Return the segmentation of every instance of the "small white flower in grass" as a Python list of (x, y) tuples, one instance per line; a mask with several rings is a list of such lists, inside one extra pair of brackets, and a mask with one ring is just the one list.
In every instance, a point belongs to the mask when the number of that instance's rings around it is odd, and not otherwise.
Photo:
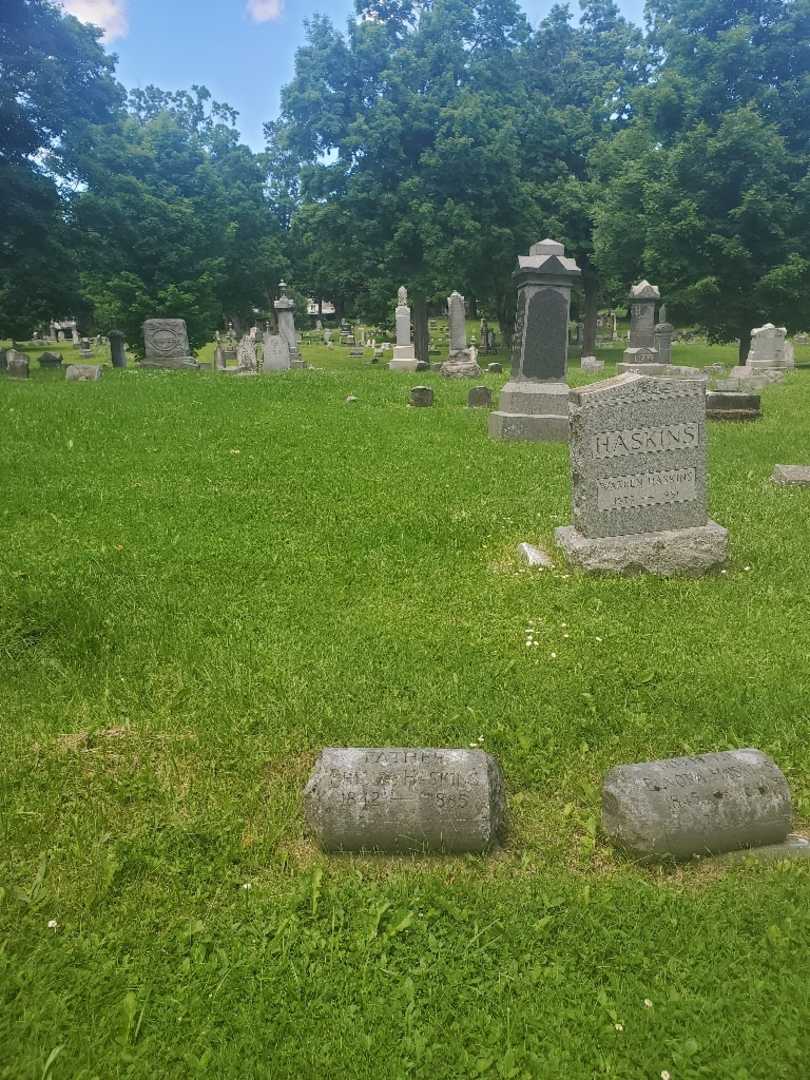
[(475, 749), (479, 748), (477, 743), (473, 742), (469, 744), (469, 748)]
[(569, 639), (570, 635), (567, 633), (565, 633), (562, 635), (563, 639)]
[(643, 1003), (645, 1008), (649, 1009), (653, 1007), (653, 1003), (649, 998), (645, 998)]
[(242, 452), (238, 449), (232, 449), (231, 448), (230, 453), (234, 455), (238, 455)]
[(249, 882), (245, 882), (247, 883), (242, 884), (241, 888), (246, 891), (251, 889), (253, 885)]
[(58, 928), (59, 925), (56, 919), (50, 919), (47, 924), (48, 928), (54, 930)]
[(725, 569), (721, 569), (720, 573), (723, 575), (725, 575), (727, 574), (727, 570)]
[(568, 625), (568, 624), (564, 622), (560, 624), (560, 625), (562, 629), (566, 629)]
[(479, 735), (478, 740), (479, 743), (483, 743), (484, 741), (484, 735), (482, 734), (483, 735)]
[(661, 1080), (671, 1080), (671, 1075), (668, 1070), (663, 1070), (660, 1075), (661, 1076)]
[(595, 641), (601, 643), (603, 639), (599, 636), (595, 636)]
[(550, 654), (550, 658), (552, 659), (556, 659), (558, 657), (557, 656), (556, 652), (551, 652)]
[(751, 570), (751, 566), (750, 565), (746, 565), (743, 569), (746, 571), (750, 571)]
[(617, 1032), (623, 1032), (624, 1029), (623, 1024), (619, 1023), (615, 1023), (614, 1027)]

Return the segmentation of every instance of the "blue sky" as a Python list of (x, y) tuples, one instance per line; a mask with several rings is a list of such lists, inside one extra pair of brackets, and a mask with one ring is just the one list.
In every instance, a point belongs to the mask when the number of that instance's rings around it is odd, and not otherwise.
[[(63, 5), (81, 19), (104, 27), (109, 49), (119, 56), (118, 77), (128, 89), (153, 83), (166, 90), (186, 88), (197, 82), (208, 86), (216, 100), (225, 101), (239, 111), (239, 126), (244, 140), (255, 149), (263, 149), (262, 123), (278, 115), (280, 89), (292, 76), (295, 50), (304, 40), (303, 20), (317, 12), (327, 13), (340, 28), (354, 9), (353, 0), (62, 0)], [(522, 0), (530, 19), (535, 24), (553, 5), (545, 0)], [(643, 0), (618, 0), (624, 15), (641, 23)], [(572, 10), (578, 11), (578, 3), (571, 2)]]

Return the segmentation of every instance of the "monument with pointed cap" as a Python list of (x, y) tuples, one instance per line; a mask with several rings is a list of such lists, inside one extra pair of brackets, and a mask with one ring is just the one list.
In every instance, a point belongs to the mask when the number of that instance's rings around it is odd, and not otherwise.
[(567, 441), (569, 436), (568, 415), (568, 388), (566, 381), (569, 312), (571, 289), (582, 275), (574, 259), (566, 257), (562, 243), (547, 239), (532, 246), (527, 256), (520, 256), (514, 278), (518, 289), (517, 312), (513, 336), (511, 377), (502, 390), (498, 410), (489, 415), (489, 435), (496, 439), (537, 441)]
[(416, 366), (418, 362), (411, 339), (411, 311), (405, 286), (401, 286), (398, 291), (398, 302), (395, 312), (396, 334), (396, 344), (393, 350), (393, 357), (389, 364), (389, 369), (412, 372), (417, 370)]

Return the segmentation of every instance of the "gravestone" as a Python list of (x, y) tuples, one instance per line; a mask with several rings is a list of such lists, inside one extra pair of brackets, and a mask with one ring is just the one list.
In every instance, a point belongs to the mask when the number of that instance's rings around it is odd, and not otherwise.
[(630, 315), (630, 332), (629, 345), (631, 349), (645, 347), (654, 348), (654, 330), (656, 323), (656, 307), (660, 300), (660, 292), (657, 286), (650, 284), (646, 279), (631, 288), (629, 297)]
[(300, 359), (297, 336), (294, 321), (294, 313), (295, 305), (293, 300), (287, 296), (287, 285), (283, 281), (279, 283), (281, 295), (279, 299), (274, 302), (274, 308), (277, 314), (278, 330), (279, 334), (287, 343), (291, 360), (291, 366), (297, 366)]
[(65, 377), (66, 381), (96, 381), (100, 379), (102, 375), (102, 369), (101, 365), (69, 365), (65, 371)]
[(416, 386), (411, 388), (410, 393), (410, 405), (416, 407), (428, 407), (433, 405), (433, 391), (430, 387), (424, 386)]
[(548, 239), (532, 246), (529, 255), (519, 257), (517, 270), (513, 276), (518, 288), (517, 309), (513, 338), (512, 375), (502, 389), (498, 409), (489, 415), (489, 435), (496, 439), (541, 441), (568, 441), (568, 388), (566, 383), (567, 341), (571, 288), (581, 275), (575, 261), (565, 256), (563, 245)]
[(411, 338), (411, 310), (408, 304), (407, 289), (402, 285), (398, 291), (398, 302), (395, 312), (396, 336), (396, 344), (393, 350), (393, 357), (389, 364), (389, 370), (398, 370), (413, 371), (417, 370), (417, 360)]
[(404, 853), (438, 852), (443, 853), (486, 852), (502, 840), (505, 830), (506, 803), (502, 773), (495, 757), (476, 749), (328, 748), (321, 752), (303, 793), (305, 816), (323, 850)]
[(492, 393), (488, 386), (477, 386), (470, 390), (468, 396), (468, 407), (473, 408), (490, 407), (492, 402)]
[(706, 394), (707, 419), (729, 421), (743, 421), (757, 419), (762, 416), (760, 395), (751, 393), (713, 391)]
[(213, 365), (214, 371), (222, 371), (226, 370), (225, 353), (221, 345), (217, 345), (215, 349)]
[(626, 374), (570, 391), (573, 525), (557, 529), (554, 536), (572, 564), (586, 570), (645, 571), (656, 574), (701, 574), (725, 561), (728, 531), (708, 519), (706, 489), (706, 409), (705, 380), (655, 379), (636, 374)]
[(264, 343), (263, 372), (285, 371), (291, 369), (291, 354), (287, 340), (280, 335), (265, 334)]
[(495, 374), (499, 374), (503, 372), (502, 364), (498, 362), (492, 362), (487, 365), (487, 372)]
[(751, 345), (745, 365), (741, 365), (732, 369), (731, 376), (743, 378), (773, 370), (780, 371), (789, 370), (795, 367), (795, 358), (792, 344), (786, 340), (786, 328), (768, 323), (751, 331)]
[(744, 749), (617, 766), (605, 774), (602, 791), (602, 829), (612, 842), (637, 858), (644, 860), (679, 859), (784, 843), (792, 824), (791, 796), (784, 776), (770, 757), (755, 749)]
[(38, 361), (40, 369), (57, 369), (62, 367), (62, 355), (53, 352), (47, 351), (41, 354)]
[(6, 371), (8, 377), (16, 379), (25, 379), (29, 378), (29, 359), (27, 355), (10, 348), (6, 354)]
[(783, 485), (810, 486), (810, 466), (806, 465), (780, 465), (778, 464), (773, 467), (772, 479), (775, 483)]
[(440, 366), (440, 375), (450, 378), (470, 378), (480, 376), (481, 370), (477, 362), (477, 350), (474, 345), (468, 348), (466, 338), (466, 313), (464, 297), (455, 290), (448, 298), (449, 342), (449, 358)]
[(240, 341), (237, 350), (238, 371), (243, 374), (250, 373), (257, 373), (258, 369), (256, 346), (255, 339), (249, 334), (245, 334)]
[(429, 362), (423, 360), (419, 360), (416, 364), (415, 370), (417, 372), (430, 370), (431, 366)]
[(595, 372), (603, 370), (604, 366), (604, 361), (598, 359), (594, 356), (582, 356), (580, 366), (582, 371)]
[(112, 367), (119, 369), (126, 368), (127, 364), (125, 349), (125, 338), (123, 332), (116, 329), (111, 329), (108, 335), (110, 344)]
[(0, 371), (5, 371), (7, 368), (7, 355), (8, 351), (5, 347), (0, 347)]
[(671, 364), (672, 358), (672, 342), (674, 331), (674, 327), (669, 322), (660, 322), (655, 326), (654, 335), (654, 347), (657, 354), (657, 362), (663, 365), (667, 365)]
[(190, 351), (185, 321), (181, 319), (151, 319), (144, 322), (143, 327), (145, 350), (145, 357), (140, 363), (140, 367), (166, 369), (198, 368), (196, 360), (190, 355)]

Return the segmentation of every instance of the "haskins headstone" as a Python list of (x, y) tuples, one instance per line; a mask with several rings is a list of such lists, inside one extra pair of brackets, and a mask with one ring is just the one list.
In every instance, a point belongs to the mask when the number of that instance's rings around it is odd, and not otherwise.
[(698, 575), (724, 562), (727, 550), (727, 530), (708, 519), (706, 485), (706, 408), (705, 381), (656, 379), (636, 374), (627, 374), (570, 391), (572, 499), (573, 525), (555, 530), (555, 538), (572, 564), (586, 570), (643, 571), (661, 575), (684, 574)]
[(547, 239), (532, 246), (528, 256), (518, 256), (518, 268), (513, 276), (518, 288), (516, 319), (513, 336), (512, 375), (502, 389), (497, 410), (489, 415), (489, 435), (495, 439), (538, 441), (567, 441), (569, 433), (566, 374), (571, 287), (582, 276), (574, 260), (565, 256), (563, 244)]
[(744, 749), (624, 765), (613, 768), (604, 777), (602, 793), (602, 830), (613, 842), (633, 856), (643, 860), (680, 859), (784, 843), (792, 826), (791, 796), (784, 776), (771, 758), (755, 748)]
[(443, 853), (486, 852), (501, 840), (505, 827), (506, 803), (502, 773), (495, 758), (481, 750), (463, 749), (393, 748), (327, 748), (321, 752), (304, 791), (304, 813), (321, 847), (328, 851), (373, 851), (397, 853), (439, 852)]

